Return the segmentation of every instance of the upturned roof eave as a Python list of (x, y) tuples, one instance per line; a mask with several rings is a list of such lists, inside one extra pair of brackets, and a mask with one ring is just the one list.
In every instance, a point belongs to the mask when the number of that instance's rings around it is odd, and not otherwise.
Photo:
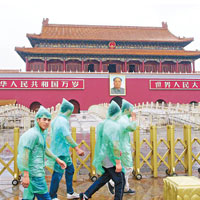
[(59, 40), (65, 41), (69, 40), (74, 41), (105, 41), (110, 42), (108, 41), (123, 42), (146, 42), (151, 43), (149, 42), (158, 43), (183, 43), (187, 42), (188, 44), (192, 42), (195, 39), (193, 38), (186, 38), (178, 40), (114, 40), (116, 39), (111, 40), (107, 39), (108, 40), (102, 39), (96, 39), (84, 38), (74, 39), (68, 38), (64, 38), (44, 37), (37, 35), (35, 35), (27, 34), (27, 38), (28, 38), (30, 42), (32, 38), (33, 39), (40, 41), (43, 40), (48, 40), (53, 41), (51, 40), (57, 41), (61, 41)]
[[(43, 55), (70, 55), (98, 55), (103, 56), (101, 55), (106, 55), (113, 56), (111, 55), (126, 56), (134, 55), (139, 56), (175, 56), (194, 57), (200, 58), (200, 51), (184, 51), (186, 50), (176, 52), (172, 50), (159, 50), (159, 51), (148, 49), (150, 50), (147, 50), (135, 49), (131, 51), (126, 49), (126, 50), (121, 49), (118, 53), (115, 49), (113, 51), (109, 49), (106, 49), (106, 51), (99, 51), (99, 49), (96, 50), (98, 51), (88, 51), (87, 53), (86, 49), (81, 49), (81, 51), (76, 51), (78, 52), (72, 51), (77, 49), (74, 48), (70, 49), (66, 49), (69, 51), (65, 51), (65, 49), (61, 49), (55, 48), (48, 49), (44, 48), (27, 48), (21, 47), (23, 48), (17, 47), (16, 46), (15, 50), (22, 58), (22, 54), (27, 54)], [(71, 49), (71, 53), (70, 51)]]

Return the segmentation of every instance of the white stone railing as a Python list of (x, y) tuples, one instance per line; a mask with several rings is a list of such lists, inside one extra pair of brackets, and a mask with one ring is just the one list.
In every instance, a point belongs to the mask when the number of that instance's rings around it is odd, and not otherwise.
[[(200, 102), (198, 105), (190, 104), (171, 104), (173, 103), (166, 104), (163, 102), (162, 104), (156, 103), (151, 102), (151, 103), (148, 102), (140, 104), (134, 105), (135, 107), (134, 111), (136, 112), (137, 116), (137, 121), (139, 126), (144, 129), (148, 129), (152, 124), (159, 126), (166, 126), (166, 124), (189, 124), (193, 127), (198, 128), (200, 128)], [(92, 113), (97, 115), (103, 119), (105, 119), (107, 111), (109, 104), (98, 104), (100, 105), (95, 105), (91, 106), (88, 110), (89, 113)]]
[[(166, 104), (162, 103), (162, 104), (150, 102), (134, 105), (135, 107), (134, 111), (136, 112), (137, 116), (137, 122), (139, 126), (143, 129), (149, 129), (150, 125), (154, 124), (158, 126), (166, 126), (166, 124), (191, 124), (191, 126), (200, 129), (200, 102), (196, 105), (192, 104), (171, 104), (173, 103)], [(16, 126), (23, 128), (26, 130), (32, 126), (34, 122), (35, 113), (30, 111), (30, 109), (24, 106), (16, 104), (17, 105), (8, 105), (0, 107), (0, 128), (12, 128)], [(96, 105), (92, 105), (88, 110), (88, 114), (92, 114), (97, 116), (102, 119), (102, 120), (106, 118), (108, 108), (109, 104), (107, 103)], [(54, 107), (48, 108), (52, 115), (52, 120), (56, 117), (58, 113), (60, 108), (60, 104), (58, 104)], [(79, 119), (77, 116), (77, 120)]]
[(22, 105), (17, 104), (15, 105), (9, 105), (1, 106), (0, 109), (0, 128), (12, 128), (18, 126), (18, 127), (22, 127), (25, 129), (27, 129), (31, 127), (31, 121), (33, 124), (34, 120), (35, 113), (30, 111), (31, 110)]

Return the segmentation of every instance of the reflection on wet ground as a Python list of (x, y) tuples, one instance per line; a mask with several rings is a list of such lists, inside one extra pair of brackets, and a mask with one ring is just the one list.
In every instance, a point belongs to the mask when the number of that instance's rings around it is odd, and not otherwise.
[[(165, 174), (163, 173), (163, 177), (153, 178), (149, 175), (144, 176), (142, 180), (136, 180), (135, 178), (131, 178), (129, 182), (130, 182), (130, 187), (135, 189), (136, 190), (136, 194), (132, 195), (125, 194), (123, 198), (123, 200), (163, 200), (163, 178), (165, 178)], [(22, 199), (23, 188), (20, 183), (18, 186), (12, 186), (11, 182), (13, 178), (3, 177), (5, 178), (0, 178), (0, 200), (17, 200)], [(78, 181), (77, 181), (73, 183), (74, 189), (77, 193), (84, 192), (92, 183), (87, 175), (79, 175), (78, 177)], [(107, 186), (105, 186), (95, 193), (91, 199), (96, 200), (113, 200), (113, 196), (108, 192)], [(61, 200), (67, 200), (66, 195), (66, 187), (64, 179), (62, 179), (59, 190), (58, 194), (58, 198)], [(47, 179), (48, 186), (49, 185), (51, 178), (49, 175), (46, 179)], [(196, 171), (192, 173), (196, 176), (198, 176), (198, 173)]]
[[(162, 163), (158, 169), (158, 174), (159, 178), (152, 178), (149, 174), (151, 170), (147, 164), (144, 164), (140, 170), (143, 177), (143, 179), (141, 180), (130, 179), (130, 186), (136, 190), (136, 195), (124, 195), (123, 200), (159, 200), (163, 199), (163, 178), (166, 176), (165, 171), (168, 168)], [(11, 183), (13, 178), (6, 169), (3, 174), (0, 175), (0, 200), (8, 200), (6, 199), (14, 200), (14, 199), (18, 200), (22, 198), (23, 187), (19, 184), (18, 186), (13, 187)], [(88, 171), (83, 167), (78, 174), (78, 181), (74, 183), (74, 189), (77, 193), (84, 192), (92, 183), (89, 179), (88, 175)], [(93, 195), (92, 199), (99, 200), (112, 200), (113, 198), (109, 193), (107, 187), (105, 186)], [(0, 131), (1, 140), (0, 141), (0, 149), (7, 141), (13, 148), (13, 131), (7, 132), (7, 129), (4, 133)], [(4, 160), (5, 163), (8, 163), (13, 156), (8, 148), (5, 148), (1, 154), (0, 153), (0, 158)], [(66, 200), (66, 188), (64, 180), (63, 180), (60, 185), (58, 196), (60, 200)], [(146, 156), (150, 150), (149, 146), (144, 142), (141, 147), (141, 154)], [(162, 138), (166, 139), (166, 128), (158, 129), (158, 141)], [(89, 145), (89, 133), (82, 135), (77, 135), (77, 140), (78, 144), (83, 138)], [(167, 146), (162, 143), (158, 147), (158, 151), (162, 157), (167, 150)], [(183, 139), (183, 128), (175, 129), (175, 139), (179, 138)], [(184, 149), (182, 144), (177, 143), (175, 147), (175, 152), (180, 156)], [(200, 144), (196, 142), (192, 146), (193, 153), (197, 156), (199, 152), (199, 148)], [(176, 167), (176, 172), (179, 176), (179, 174), (183, 175), (186, 173), (179, 173), (184, 170), (183, 165), (179, 162)], [(145, 137), (150, 142), (150, 136), (149, 132), (141, 132), (140, 137), (141, 142)], [(198, 172), (197, 171), (199, 167), (199, 163), (195, 162), (193, 165), (193, 175), (198, 176)], [(200, 130), (192, 130), (192, 138), (199, 137)], [(0, 171), (5, 167), (0, 164)], [(9, 166), (13, 171), (13, 163)], [(47, 177), (48, 185), (51, 177)], [(82, 147), (86, 152), (87, 148)], [(132, 136), (130, 141), (133, 141)]]

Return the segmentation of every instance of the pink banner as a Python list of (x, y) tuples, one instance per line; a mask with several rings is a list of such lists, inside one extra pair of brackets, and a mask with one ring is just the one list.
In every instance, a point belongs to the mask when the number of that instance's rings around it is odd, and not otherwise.
[(84, 89), (84, 79), (2, 79), (1, 77), (0, 82), (0, 89)]
[(149, 88), (152, 90), (200, 90), (200, 80), (150, 80), (149, 83)]

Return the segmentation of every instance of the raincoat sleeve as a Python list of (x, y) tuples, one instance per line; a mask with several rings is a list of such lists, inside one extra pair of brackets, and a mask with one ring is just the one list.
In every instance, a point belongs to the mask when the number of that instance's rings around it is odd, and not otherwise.
[(120, 146), (119, 137), (119, 133), (116, 127), (112, 125), (112, 126), (107, 125), (107, 126), (104, 127), (104, 134), (106, 139), (109, 144), (110, 142), (111, 151), (113, 151), (114, 158), (115, 160), (119, 160), (120, 158)]
[(125, 130), (129, 132), (132, 132), (136, 130), (136, 121), (130, 121), (130, 119), (126, 116), (125, 115), (121, 117), (118, 122), (120, 123), (120, 126), (121, 130), (125, 131), (123, 130)]
[(127, 127), (126, 126), (126, 130), (132, 132), (136, 130), (136, 125), (137, 127), (136, 121), (130, 121)]
[(77, 145), (77, 144), (73, 139), (71, 135), (71, 132), (69, 130), (69, 124), (68, 123), (66, 124), (62, 124), (60, 127), (59, 133), (60, 132), (61, 132), (71, 147), (73, 148), (79, 145)]
[(105, 155), (105, 154), (102, 144), (102, 138), (104, 123), (102, 122), (98, 124), (96, 131), (96, 139), (95, 150), (94, 159), (92, 164), (95, 166), (97, 173), (97, 174), (101, 174), (100, 175), (104, 173), (104, 169), (102, 167), (102, 160), (104, 159)]
[(19, 143), (18, 148), (18, 157), (17, 161), (19, 170), (22, 171), (29, 171), (29, 162), (30, 154), (38, 140), (38, 138), (36, 134), (31, 134), (33, 133), (31, 129), (29, 132), (22, 137)]
[(23, 143), (23, 147), (29, 149), (29, 150), (33, 150), (33, 149), (35, 145), (38, 141), (39, 139), (36, 134), (30, 134), (29, 136), (24, 138)]
[(25, 171), (29, 171), (29, 166), (28, 162), (29, 164), (29, 159), (30, 149), (25, 148), (22, 154), (22, 157), (20, 165), (20, 171), (23, 171), (21, 172)]
[(75, 142), (71, 136), (70, 134), (69, 136), (67, 136), (65, 137), (67, 141), (73, 149), (75, 147), (78, 146), (76, 142)]
[(47, 157), (47, 159), (53, 159), (55, 161), (58, 157), (52, 153), (50, 149), (48, 147), (47, 149), (46, 147), (45, 154)]

